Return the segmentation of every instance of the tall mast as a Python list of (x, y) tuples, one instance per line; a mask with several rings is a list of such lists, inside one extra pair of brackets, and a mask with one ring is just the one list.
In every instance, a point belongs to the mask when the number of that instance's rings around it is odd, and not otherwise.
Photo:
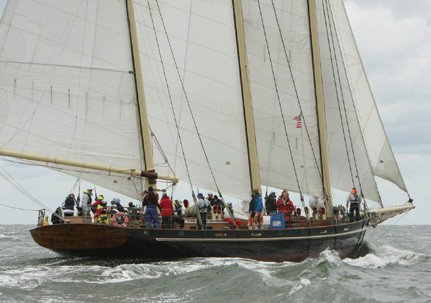
[(252, 189), (260, 189), (261, 187), (258, 163), (257, 150), (254, 122), (250, 89), (248, 74), (247, 63), (245, 39), (243, 21), (243, 17), (241, 0), (233, 0), (234, 19), (236, 30), (236, 37), (238, 53), (240, 77), (241, 83), (243, 102), (245, 121), (249, 161), (250, 174), (250, 178)]
[[(127, 14), (129, 26), (131, 47), (134, 70), (136, 91), (139, 111), (139, 117), (141, 129), (141, 138), (143, 149), (143, 164), (146, 170), (146, 171), (155, 172), (151, 139), (149, 128), (146, 104), (143, 83), (143, 77), (141, 67), (137, 32), (136, 27), (134, 4), (134, 0), (126, 0), (127, 6)], [(147, 178), (147, 184), (156, 188), (156, 179)]]
[(333, 206), (332, 199), (332, 195), (330, 177), (330, 173), (328, 149), (326, 129), (325, 100), (324, 100), (323, 85), (321, 67), (321, 63), (319, 43), (319, 37), (317, 23), (317, 18), (315, 0), (308, 0), (309, 19), (311, 38), (312, 55), (314, 75), (316, 102), (320, 148), (321, 158), (323, 190), (325, 197), (328, 217), (332, 217), (332, 210)]

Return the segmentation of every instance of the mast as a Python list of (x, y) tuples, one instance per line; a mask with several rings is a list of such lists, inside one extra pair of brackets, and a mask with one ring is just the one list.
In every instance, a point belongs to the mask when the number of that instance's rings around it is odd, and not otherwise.
[(245, 123), (249, 162), (251, 187), (260, 191), (261, 187), (258, 163), (256, 139), (253, 115), (251, 95), (248, 75), (245, 39), (243, 21), (243, 17), (241, 0), (233, 0), (234, 19), (236, 31), (236, 39), (238, 52), (240, 79), (241, 83), (244, 112)]
[(317, 24), (317, 18), (315, 0), (308, 0), (308, 7), (311, 41), (312, 55), (314, 78), (316, 101), (316, 106), (318, 125), (319, 140), (321, 157), (322, 176), (323, 190), (325, 197), (328, 217), (332, 217), (332, 210), (333, 206), (332, 199), (332, 195), (330, 177), (330, 173), (328, 149), (326, 129), (326, 123), (325, 104), (323, 90), (323, 86), (320, 55), (319, 40), (319, 36)]
[[(141, 129), (141, 138), (143, 149), (143, 164), (146, 170), (150, 172), (155, 172), (154, 165), (150, 131), (149, 128), (146, 104), (143, 83), (143, 78), (140, 59), (138, 40), (135, 17), (134, 2), (133, 0), (126, 0), (127, 8), (127, 15), (130, 33), (131, 50), (134, 69), (136, 91), (139, 111), (139, 118)], [(155, 178), (147, 178), (147, 184), (155, 189), (157, 183)]]

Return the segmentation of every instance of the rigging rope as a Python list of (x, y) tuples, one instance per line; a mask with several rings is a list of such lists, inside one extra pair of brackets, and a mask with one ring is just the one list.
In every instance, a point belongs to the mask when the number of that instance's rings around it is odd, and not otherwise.
[[(337, 56), (335, 48), (332, 25), (329, 19), (330, 17), (328, 12), (329, 10), (328, 6), (325, 7), (326, 0), (323, 2), (324, 10), (323, 8), (324, 15), (325, 25), (327, 33), (327, 40), (330, 54), (330, 58), (332, 67), (332, 73), (334, 81), (335, 91), (338, 106), (338, 110), (344, 142), (344, 144), (347, 156), (352, 184), (352, 187), (355, 187), (355, 184), (353, 170), (350, 158), (350, 153), (348, 147), (347, 139), (347, 135), (345, 131), (344, 122), (344, 118), (346, 121), (346, 125), (349, 130), (349, 134), (350, 142), (352, 142), (347, 114), (346, 109), (340, 75)], [(341, 94), (341, 98), (343, 103), (345, 114), (343, 119), (339, 91), (340, 89)], [(339, 85), (337, 85), (337, 76), (338, 76)], [(352, 145), (352, 154), (354, 151)], [(362, 193), (362, 189), (360, 188), (360, 189)], [(336, 70), (337, 75), (335, 73)]]
[[(353, 142), (351, 133), (351, 129), (349, 121), (347, 118), (347, 112), (344, 100), (344, 96), (342, 87), (340, 74), (338, 64), (337, 65), (337, 70), (340, 86), (340, 91), (341, 91), (344, 108), (344, 112), (347, 123), (348, 132), (350, 140), (350, 145), (352, 152), (353, 160), (355, 167), (356, 174), (358, 178), (358, 182), (361, 195), (364, 199), (364, 203), (366, 204), (366, 199), (363, 192), (361, 180), (359, 174), (358, 164), (357, 163), (355, 150), (353, 146)], [(330, 9), (332, 6), (330, 2), (326, 0), (324, 3), (324, 6), (326, 2), (326, 11), (324, 8), (324, 12), (328, 11), (331, 14), (333, 22), (335, 22), (335, 18), (333, 14), (332, 9)], [(378, 191), (377, 185), (375, 185), (379, 200), (379, 204), (383, 207), (382, 201), (379, 190)], [(353, 99), (353, 94), (352, 97), (352, 104), (359, 124), (359, 119), (357, 115), (356, 105)], [(331, 32), (331, 37), (333, 41), (333, 48), (334, 46), (334, 39), (332, 33), (333, 32), (332, 28), (332, 24), (330, 22)], [(337, 39), (338, 41), (338, 31), (334, 30)], [(347, 76), (347, 71), (344, 65), (344, 70)], [(365, 149), (368, 158), (368, 151), (366, 147)], [(363, 135), (361, 131), (360, 134), (363, 141)], [(349, 84), (350, 88), (350, 80), (348, 78)], [(329, 21), (329, 14), (328, 19)], [(326, 23), (326, 17), (325, 20)], [(335, 56), (336, 59), (336, 53)], [(334, 52), (335, 54), (335, 49)]]
[[(323, 179), (322, 168), (319, 164), (317, 158), (316, 153), (312, 144), (311, 136), (310, 135), (309, 130), (305, 116), (303, 114), (302, 106), (299, 95), (291, 64), (287, 51), (286, 45), (284, 39), (281, 28), (277, 12), (275, 7), (274, 0), (271, 0), (271, 2), (279, 34), (281, 42), (283, 47), (283, 51), (289, 70), (296, 98), (300, 111), (300, 115), (302, 118), (304, 126), (310, 147), (313, 157), (314, 163), (320, 178), (323, 184)], [(302, 195), (301, 193), (301, 198), (302, 206), (305, 207)], [(308, 179), (306, 176), (305, 180), (308, 188)], [(323, 193), (325, 197), (328, 196), (327, 193)], [(304, 150), (304, 145), (302, 145), (302, 146)]]
[[(411, 210), (409, 210), (405, 211), (392, 225), (389, 225), (390, 228), (393, 228), (407, 213)], [(376, 241), (377, 241), (386, 236), (389, 231), (390, 230), (388, 230), (384, 232), (384, 234), (377, 238)]]
[(20, 185), (19, 185), (17, 181), (13, 179), (13, 177), (8, 174), (4, 168), (0, 167), (1, 171), (0, 172), (0, 176), (1, 176), (10, 184), (16, 188), (16, 189), (30, 200), (32, 201), (41, 207), (48, 210), (53, 213), (53, 211), (39, 201), (33, 196), (25, 189)]
[[(160, 9), (159, 2), (155, 0), (161, 20), (164, 31), (175, 67), (181, 86), (184, 95), (191, 117), (193, 123), (203, 152), (214, 183), (219, 195), (221, 195), (214, 173), (207, 154), (206, 149), (204, 145), (191, 107), (189, 98), (184, 85), (184, 82), (181, 76), (175, 56), (173, 50), (169, 37), (165, 24), (163, 16)], [(186, 155), (183, 154), (184, 160)], [(151, 9), (150, 12), (151, 15)]]
[(39, 211), (39, 209), (27, 209), (15, 207), (7, 205), (0, 203), (1, 206), (13, 209), (21, 210), (26, 211)]
[[(169, 83), (167, 77), (164, 63), (159, 42), (156, 29), (152, 12), (150, 5), (149, 0), (147, 0), (148, 7), (153, 28), (155, 38), (158, 50), (158, 52), (161, 64), (165, 82), (167, 88), (168, 96), (176, 128), (180, 144), (182, 154), (187, 174), (188, 179), (190, 184), (193, 196), (194, 201), (196, 202), (196, 198), (193, 191), (193, 187), (189, 168), (187, 159), (185, 155), (184, 146), (183, 144), (177, 117), (175, 111), (171, 93)], [(156, 1), (158, 7), (159, 13), (161, 17), (166, 36), (168, 40), (169, 46), (171, 47), (167, 32), (165, 27), (163, 19), (158, 2)], [(175, 66), (176, 62), (174, 58)]]
[[(212, 178), (216, 189), (224, 205), (233, 221), (233, 224), (236, 228), (236, 224), (234, 219), (233, 214), (230, 209), (226, 204), (215, 177), (213, 169), (210, 163), (206, 149), (203, 143), (202, 138), (193, 113), (188, 95), (185, 88), (184, 82), (180, 73), (175, 55), (174, 54), (165, 23), (160, 7), (158, 0), (155, 0), (160, 17), (163, 28), (170, 51), (174, 64), (181, 86), (191, 118), (202, 150)], [(192, 194), (195, 204), (197, 201), (196, 196), (193, 190), (190, 174), (187, 167), (187, 172), (189, 180), (192, 190)], [(148, 5), (153, 25), (154, 32), (156, 33), (155, 27), (150, 7), (149, 0), (146, 1)], [(163, 67), (163, 63), (160, 50), (160, 46), (158, 45), (159, 50), (159, 54)], [(175, 117), (175, 123), (179, 134), (179, 128)], [(173, 104), (170, 99), (173, 113)], [(186, 163), (186, 158), (183, 152), (184, 159)], [(165, 82), (167, 80), (165, 72)], [(198, 214), (198, 220), (199, 218), (199, 211)], [(182, 142), (179, 143), (182, 145)]]
[(287, 50), (283, 35), (282, 34), (281, 28), (279, 20), (278, 15), (276, 12), (275, 3), (274, 5), (274, 0), (271, 0), (274, 14), (278, 29), (279, 34), (283, 48), (283, 50), (289, 70), (294, 90), (296, 98), (300, 110), (300, 114), (303, 120), (304, 128), (305, 128), (308, 139), (313, 156), (314, 161), (318, 172), (321, 179), (323, 179), (322, 175), (321, 168), (318, 163), (317, 157), (312, 144), (311, 143), (312, 142), (308, 127), (307, 126), (306, 120), (304, 114), (303, 116), (302, 104), (301, 104), (299, 95), (295, 79), (293, 73), (293, 71), (289, 57), (287, 53)]
[(266, 44), (268, 54), (271, 68), (272, 75), (275, 87), (276, 94), (277, 98), (284, 129), (285, 135), (287, 142), (294, 172), (294, 173), (298, 187), (299, 192), (302, 200), (302, 193), (299, 181), (296, 167), (294, 162), (292, 150), (289, 137), (287, 131), (286, 121), (285, 121), (280, 95), (278, 88), (277, 80), (275, 74), (272, 58), (268, 40), (264, 21), (261, 7), (260, 0), (257, 1), (258, 4), (261, 21), (262, 26)]

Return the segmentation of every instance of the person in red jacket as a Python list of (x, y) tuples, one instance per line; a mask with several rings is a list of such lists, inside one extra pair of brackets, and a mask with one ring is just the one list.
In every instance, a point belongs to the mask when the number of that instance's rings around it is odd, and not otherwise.
[(172, 200), (168, 197), (166, 193), (163, 193), (162, 197), (159, 203), (159, 208), (161, 209), (162, 223), (162, 228), (170, 228), (171, 226), (172, 218), (174, 214), (174, 209)]
[(290, 221), (290, 216), (295, 209), (295, 206), (291, 200), (290, 200), (288, 191), (285, 189), (279, 197), (277, 201), (277, 209), (278, 213), (282, 213), (285, 214), (286, 218), (285, 219), (286, 221)]

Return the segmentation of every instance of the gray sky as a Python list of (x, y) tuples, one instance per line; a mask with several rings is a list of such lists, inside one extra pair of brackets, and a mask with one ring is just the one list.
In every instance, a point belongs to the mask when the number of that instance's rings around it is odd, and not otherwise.
[[(345, 0), (346, 6), (361, 55), (385, 128), (407, 186), (417, 208), (404, 216), (389, 220), (388, 224), (430, 224), (431, 206), (428, 200), (429, 195), (431, 163), (431, 137), (428, 133), (431, 128), (431, 0)], [(4, 170), (37, 199), (53, 210), (61, 203), (76, 181), (70, 177), (44, 169), (37, 169), (0, 160), (0, 174), (5, 174)], [(41, 208), (0, 177), (0, 209), (2, 213), (0, 224), (35, 224), (37, 213), (10, 208), (3, 205), (26, 209), (36, 209)], [(407, 200), (407, 196), (386, 181), (379, 181), (380, 189), (385, 205), (401, 204)], [(338, 203), (342, 203), (346, 197), (335, 194)], [(113, 194), (104, 190), (105, 197), (111, 200)], [(123, 204), (127, 203), (127, 199), (122, 197)], [(0, 0), (0, 11), (4, 1)], [(88, 183), (81, 186), (87, 187)]]

